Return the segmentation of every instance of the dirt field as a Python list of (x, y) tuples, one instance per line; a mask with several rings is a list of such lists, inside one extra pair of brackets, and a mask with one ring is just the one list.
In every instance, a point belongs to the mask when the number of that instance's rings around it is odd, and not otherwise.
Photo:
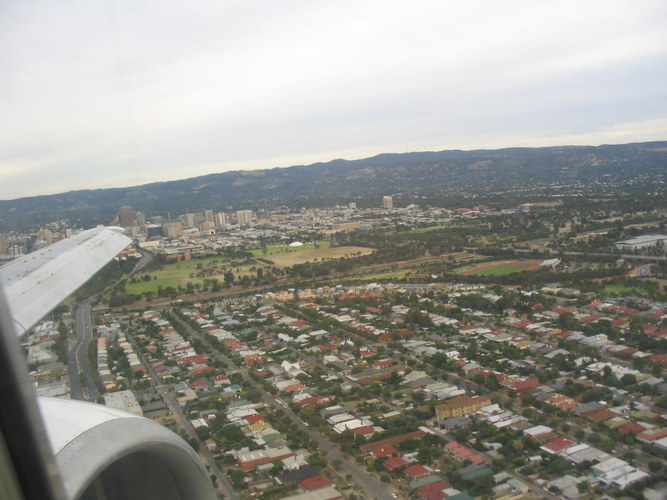
[(345, 246), (343, 247), (336, 247), (313, 249), (303, 250), (282, 254), (276, 254), (265, 258), (274, 262), (277, 267), (287, 267), (308, 262), (313, 262), (331, 259), (337, 259), (343, 257), (349, 257), (356, 256), (360, 251), (360, 255), (370, 255), (374, 250), (370, 248), (351, 246)]

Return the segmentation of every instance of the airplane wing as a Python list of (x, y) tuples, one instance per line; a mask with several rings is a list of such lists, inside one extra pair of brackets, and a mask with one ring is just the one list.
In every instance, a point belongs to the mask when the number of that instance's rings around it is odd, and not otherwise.
[(118, 228), (95, 228), (26, 256), (0, 268), (0, 402), (0, 498), (15, 500), (214, 500), (215, 493), (206, 469), (192, 448), (178, 436), (156, 422), (96, 404), (51, 398), (36, 398), (27, 373), (24, 356), (19, 347), (17, 334), (23, 334), (59, 303), (73, 292), (130, 243)]
[(112, 227), (98, 227), (75, 235), (36, 252), (31, 253), (0, 268), (0, 282), (4, 289), (10, 311), (10, 315), (15, 324), (17, 334), (22, 335), (33, 326), (45, 315), (83, 284), (104, 265), (130, 244), (131, 240), (123, 234), (122, 228)]

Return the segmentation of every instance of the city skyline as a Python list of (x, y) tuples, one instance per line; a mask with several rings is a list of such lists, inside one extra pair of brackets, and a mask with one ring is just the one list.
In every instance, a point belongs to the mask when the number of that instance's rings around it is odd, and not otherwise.
[(6, 132), (0, 147), (0, 200), (80, 189), (131, 186), (232, 170), (283, 167), (342, 158), (355, 159), (393, 152), (638, 142), (667, 139), (667, 96), (664, 84), (667, 52), (666, 7), (660, 2), (629, 3), (565, 2), (547, 6), (518, 1), (502, 6), (485, 2), (456, 7), (428, 1), (416, 5), (343, 2), (318, 4), (257, 2), (223, 5), (115, 2), (106, 7), (75, 2), (4, 5), (2, 20), (4, 82), (0, 85), (1, 125)]

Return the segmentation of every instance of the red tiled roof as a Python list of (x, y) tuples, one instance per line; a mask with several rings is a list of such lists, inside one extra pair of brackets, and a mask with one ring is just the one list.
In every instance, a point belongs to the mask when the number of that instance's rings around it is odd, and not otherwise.
[(376, 458), (380, 458), (386, 456), (392, 455), (398, 453), (396, 449), (392, 446), (390, 445), (386, 445), (388, 446), (382, 446), (374, 448), (371, 452)]
[(544, 447), (556, 453), (575, 444), (574, 442), (569, 440), (565, 438), (558, 438), (544, 445)]
[(644, 431), (636, 435), (638, 436), (636, 437), (644, 439), (648, 441), (655, 441), (662, 438), (667, 436), (667, 429), (656, 429), (654, 430)]
[(662, 354), (664, 355), (653, 355), (649, 357), (649, 361), (655, 363), (659, 364), (663, 366), (667, 366), (667, 355)]
[(256, 414), (252, 414), (254, 415), (250, 415), (243, 418), (250, 424), (260, 421), (262, 421), (265, 419), (260, 415)]
[(197, 387), (207, 387), (209, 386), (208, 382), (204, 379), (199, 379), (195, 381), (193, 381), (190, 385), (190, 387), (194, 388)]
[(445, 480), (441, 480), (418, 488), (419, 494), (426, 500), (440, 500), (445, 499), (447, 495), (442, 491), (452, 487), (451, 483)]
[(631, 422), (623, 425), (616, 428), (621, 435), (625, 435), (629, 433), (638, 434), (646, 430), (647, 429), (643, 426), (635, 422)]
[(411, 478), (415, 478), (423, 475), (427, 475), (431, 473), (431, 471), (420, 464), (416, 464), (409, 467), (405, 470), (405, 474)]
[(187, 356), (180, 359), (178, 361), (182, 363), (186, 363), (203, 365), (208, 363), (208, 360), (205, 355), (194, 355), (190, 356)]
[(299, 488), (306, 492), (316, 490), (322, 488), (327, 487), (333, 484), (331, 480), (324, 476), (316, 476), (306, 479), (299, 484)]
[(386, 469), (390, 471), (403, 466), (407, 464), (407, 462), (401, 457), (393, 457), (386, 460), (383, 465)]
[(190, 376), (199, 375), (201, 375), (214, 371), (213, 367), (204, 366), (206, 367), (195, 368), (190, 370), (189, 371)]
[(523, 381), (517, 382), (511, 385), (510, 387), (517, 391), (520, 391), (536, 387), (542, 384), (537, 378), (530, 378)]
[(373, 426), (363, 426), (355, 429), (353, 429), (353, 433), (357, 434), (358, 435), (364, 435), (373, 434), (375, 431)]

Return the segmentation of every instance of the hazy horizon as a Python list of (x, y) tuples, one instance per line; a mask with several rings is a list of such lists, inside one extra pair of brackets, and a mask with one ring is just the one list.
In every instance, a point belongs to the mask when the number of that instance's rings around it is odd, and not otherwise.
[(207, 172), (195, 175), (178, 177), (171, 179), (150, 180), (136, 184), (109, 186), (85, 187), (50, 193), (46, 193), (12, 198), (0, 199), (0, 201), (9, 201), (32, 197), (56, 195), (70, 192), (103, 189), (112, 189), (117, 188), (122, 189), (164, 182), (170, 182), (183, 180), (211, 175), (234, 172), (240, 172), (256, 170), (271, 170), (277, 168), (288, 168), (302, 166), (312, 166), (320, 163), (325, 164), (335, 161), (352, 161), (369, 159), (378, 156), (388, 154), (425, 153), (434, 153), (446, 151), (461, 151), (472, 152), (485, 150), (490, 151), (497, 151), (505, 149), (526, 148), (526, 149), (556, 147), (589, 147), (612, 146), (620, 146), (637, 143), (638, 144), (654, 142), (667, 142), (667, 140), (657, 140), (653, 141), (644, 141), (625, 143), (581, 144), (560, 144), (549, 146), (510, 146), (495, 148), (454, 148), (436, 151), (436, 150), (393, 152), (383, 152), (368, 156), (356, 158), (334, 158), (324, 161), (315, 161), (308, 163), (280, 166), (272, 166), (253, 169), (233, 169), (217, 172)]

